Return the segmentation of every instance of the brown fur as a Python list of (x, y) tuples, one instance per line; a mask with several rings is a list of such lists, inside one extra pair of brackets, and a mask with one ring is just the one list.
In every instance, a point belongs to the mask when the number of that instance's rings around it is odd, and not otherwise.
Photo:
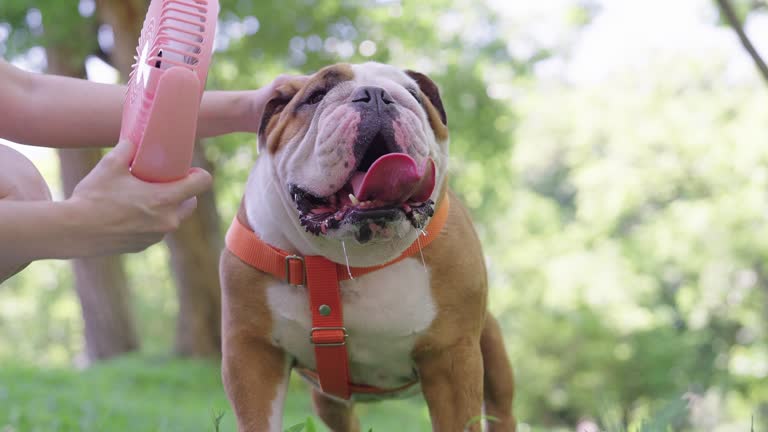
[(480, 342), (483, 359), (484, 377), (484, 401), (485, 415), (497, 419), (488, 423), (488, 432), (506, 432), (514, 429), (516, 423), (512, 410), (512, 404), (514, 396), (514, 377), (507, 354), (504, 348), (503, 335), (496, 319), (491, 315), (487, 313), (485, 323)]
[(281, 349), (274, 345), (271, 337), (272, 325), (272, 318), (266, 299), (266, 289), (271, 277), (248, 266), (225, 249), (222, 253), (220, 264), (220, 273), (222, 284), (222, 372), (223, 384), (230, 399), (238, 421), (238, 431), (267, 431), (269, 427), (267, 421), (280, 384), (287, 378), (283, 376), (287, 359), (286, 355)]
[(448, 140), (447, 116), (440, 96), (438, 87), (430, 78), (423, 74), (407, 69), (406, 74), (416, 81), (422, 94), (422, 104), (426, 111), (432, 128), (438, 141), (442, 142)]
[(335, 432), (360, 432), (360, 422), (354, 414), (352, 404), (347, 404), (331, 398), (327, 396), (320, 391), (313, 388), (312, 393), (313, 406), (317, 414), (330, 429)]
[[(462, 430), (468, 420), (482, 413), (483, 376), (482, 359), (479, 342), (486, 311), (487, 291), (485, 269), (482, 251), (466, 210), (457, 198), (450, 191), (451, 205), (448, 219), (440, 236), (424, 250), (425, 261), (430, 269), (432, 294), (436, 302), (438, 313), (426, 335), (417, 342), (413, 354), (422, 383), (423, 392), (429, 408), (434, 430)], [(479, 425), (473, 425), (469, 430), (479, 430)]]
[(304, 98), (320, 87), (329, 88), (343, 81), (354, 79), (350, 64), (335, 64), (319, 70), (308, 82), (293, 81), (281, 86), (278, 90), (280, 96), (270, 101), (267, 105), (260, 130), (260, 140), (266, 140), (267, 148), (270, 153), (274, 154), (280, 149), (281, 145), (300, 132), (309, 122), (294, 121), (295, 117), (307, 116), (298, 108)]

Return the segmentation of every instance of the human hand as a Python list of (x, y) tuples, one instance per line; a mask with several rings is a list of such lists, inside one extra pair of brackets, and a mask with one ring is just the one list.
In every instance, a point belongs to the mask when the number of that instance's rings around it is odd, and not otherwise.
[(212, 176), (204, 170), (194, 167), (184, 179), (168, 183), (147, 183), (130, 174), (128, 167), (136, 146), (127, 140), (117, 144), (76, 187), (67, 202), (77, 209), (77, 214), (82, 215), (82, 223), (76, 225), (83, 228), (77, 234), (88, 241), (82, 242), (82, 250), (72, 250), (73, 256), (87, 256), (140, 251), (161, 240), (165, 234), (178, 228), (181, 222), (193, 212), (197, 204), (195, 196), (211, 188)]
[(301, 85), (310, 77), (297, 75), (280, 75), (270, 83), (258, 89), (235, 91), (206, 91), (203, 96), (199, 115), (197, 132), (199, 137), (211, 137), (233, 132), (246, 132), (257, 133), (259, 129), (261, 120), (267, 103), (276, 96), (280, 95), (280, 89), (287, 84)]
[(278, 76), (270, 83), (254, 91), (251, 103), (251, 113), (250, 117), (255, 120), (256, 131), (253, 132), (258, 132), (259, 123), (263, 115), (267, 103), (272, 99), (281, 94), (281, 87), (289, 84), (299, 86), (303, 85), (311, 77), (304, 75), (293, 75), (283, 74)]

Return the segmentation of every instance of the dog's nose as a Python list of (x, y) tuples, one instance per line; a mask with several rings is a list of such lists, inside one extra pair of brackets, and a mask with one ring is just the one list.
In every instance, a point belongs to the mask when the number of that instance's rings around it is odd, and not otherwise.
[(364, 86), (355, 90), (352, 96), (352, 102), (364, 106), (370, 106), (371, 108), (375, 108), (380, 111), (387, 105), (394, 103), (394, 101), (390, 94), (383, 88), (375, 86)]

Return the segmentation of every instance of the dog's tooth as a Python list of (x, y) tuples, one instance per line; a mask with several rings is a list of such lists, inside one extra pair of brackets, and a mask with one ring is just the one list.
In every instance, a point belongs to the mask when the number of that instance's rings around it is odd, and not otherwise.
[(358, 199), (354, 194), (351, 193), (347, 196), (349, 196), (351, 202), (355, 205), (360, 205), (360, 201)]

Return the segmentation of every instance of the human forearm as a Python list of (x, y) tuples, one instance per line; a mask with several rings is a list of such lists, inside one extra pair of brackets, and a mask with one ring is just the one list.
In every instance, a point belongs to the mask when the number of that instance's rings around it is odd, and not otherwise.
[[(111, 146), (118, 140), (125, 92), (125, 86), (97, 83), (68, 77), (29, 73), (0, 60), (0, 104), (4, 115), (0, 116), (0, 137), (31, 145), (65, 148)], [(202, 98), (198, 124), (198, 137), (208, 137), (234, 132), (257, 132), (264, 107), (280, 86), (289, 80), (305, 79), (309, 77), (281, 75), (264, 87), (255, 90), (235, 91), (207, 91)]]
[(168, 183), (146, 183), (129, 174), (128, 165), (135, 148), (129, 141), (122, 141), (100, 161), (96, 166), (75, 188), (70, 198), (60, 202), (15, 200), (11, 198), (0, 199), (0, 280), (5, 269), (38, 259), (53, 258), (74, 258), (140, 251), (162, 239), (163, 235), (176, 229), (182, 221), (192, 213), (196, 204), (195, 197), (211, 187), (211, 174), (194, 167), (186, 178)]
[(265, 91), (264, 89), (245, 91), (209, 91), (204, 94), (199, 115), (198, 130), (198, 137), (210, 137), (235, 132), (257, 132), (260, 119), (261, 106)]
[[(125, 86), (102, 84), (56, 76), (46, 76), (29, 90), (29, 97), (34, 103), (35, 108), (31, 108), (20, 114), (22, 121), (17, 123), (18, 127), (13, 135), (9, 139), (32, 145), (68, 148), (75, 147), (89, 147), (113, 145), (118, 140), (125, 90)], [(204, 94), (199, 116), (198, 129), (198, 137), (209, 137), (234, 132), (244, 132), (255, 131), (257, 121), (250, 118), (253, 91), (209, 91)], [(29, 127), (32, 125), (41, 125), (41, 127)]]
[(31, 145), (64, 148), (110, 146), (117, 142), (119, 134), (124, 94), (125, 90), (122, 86), (98, 83), (67, 77), (50, 75), (30, 74), (19, 88), (16, 104), (11, 101), (9, 112), (12, 117), (2, 132), (4, 137), (13, 141)]
[(76, 147), (113, 145), (116, 141), (119, 132), (123, 89), (119, 86), (95, 83), (72, 78), (26, 72), (0, 60), (0, 102), (3, 114), (0, 118), (0, 137), (27, 144), (56, 147)]
[[(125, 86), (96, 83), (79, 79), (60, 76), (35, 74), (23, 71), (0, 61), (0, 101), (5, 106), (7, 114), (0, 121), (0, 137), (31, 145), (66, 148), (108, 146), (112, 145), (118, 140), (125, 92)], [(257, 128), (259, 107), (265, 95), (263, 90), (246, 91), (209, 91), (204, 94), (199, 115), (198, 136), (206, 137), (235, 132), (255, 132)]]
[(0, 263), (12, 261), (18, 263), (40, 259), (81, 257), (90, 255), (95, 246), (83, 228), (88, 225), (89, 215), (83, 214), (76, 205), (69, 201), (52, 202), (48, 201), (5, 201), (0, 201)]

